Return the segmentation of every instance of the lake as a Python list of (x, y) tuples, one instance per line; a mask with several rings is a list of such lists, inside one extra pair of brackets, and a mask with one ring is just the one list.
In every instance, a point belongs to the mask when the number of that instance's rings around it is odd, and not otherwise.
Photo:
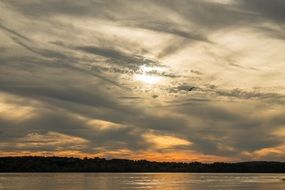
[(268, 189), (273, 190), (285, 190), (285, 184), (280, 180), (285, 177), (285, 174), (232, 174), (202, 173), (198, 174), (188, 173), (2, 173), (0, 176), (0, 189), (3, 190), (87, 190), (108, 189), (112, 190), (123, 189), (132, 189), (139, 190), (143, 189), (160, 190), (173, 190), (177, 189), (182, 190), (201, 190), (210, 189), (225, 190), (223, 189), (232, 190), (264, 190)]

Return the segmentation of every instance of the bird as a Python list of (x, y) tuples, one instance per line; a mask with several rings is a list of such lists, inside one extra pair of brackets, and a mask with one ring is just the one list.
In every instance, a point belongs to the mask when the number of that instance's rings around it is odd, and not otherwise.
[(187, 91), (191, 91), (196, 87), (191, 87), (187, 89), (189, 90)]

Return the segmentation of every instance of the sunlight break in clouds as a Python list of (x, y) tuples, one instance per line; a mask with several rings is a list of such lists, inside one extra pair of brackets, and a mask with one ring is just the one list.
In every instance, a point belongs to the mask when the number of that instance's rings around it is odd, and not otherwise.
[(143, 83), (150, 84), (155, 84), (164, 83), (165, 81), (162, 76), (159, 76), (159, 72), (164, 72), (162, 71), (166, 70), (160, 67), (149, 67), (145, 65), (143, 65), (139, 67), (140, 73), (134, 75), (134, 79), (139, 81)]
[(138, 74), (134, 76), (136, 80), (140, 81), (144, 83), (150, 84), (154, 84), (159, 83), (160, 80), (159, 77), (149, 75), (143, 74)]

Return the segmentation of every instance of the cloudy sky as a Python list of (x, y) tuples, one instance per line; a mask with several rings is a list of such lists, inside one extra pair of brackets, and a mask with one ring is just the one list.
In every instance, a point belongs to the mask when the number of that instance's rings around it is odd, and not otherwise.
[[(144, 159), (162, 161), (204, 161), (285, 160), (285, 42), (285, 0), (279, 0), (96, 0), (0, 0), (0, 156), (29, 155), (53, 155), (64, 156)], [(191, 91), (187, 90), (192, 87), (196, 87)]]

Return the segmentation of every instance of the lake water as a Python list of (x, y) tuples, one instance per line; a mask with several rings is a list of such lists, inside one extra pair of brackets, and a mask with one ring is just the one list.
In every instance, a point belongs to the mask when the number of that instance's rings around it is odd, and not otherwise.
[(220, 190), (270, 190), (285, 190), (285, 184), (280, 180), (285, 177), (285, 174), (226, 174), (204, 173), (200, 174), (184, 173), (22, 173), (9, 174), (3, 173), (0, 176), (0, 190), (96, 190), (100, 189), (104, 190), (131, 189), (139, 190), (143, 189), (160, 190), (207, 190), (207, 189), (211, 190), (215, 189)]

